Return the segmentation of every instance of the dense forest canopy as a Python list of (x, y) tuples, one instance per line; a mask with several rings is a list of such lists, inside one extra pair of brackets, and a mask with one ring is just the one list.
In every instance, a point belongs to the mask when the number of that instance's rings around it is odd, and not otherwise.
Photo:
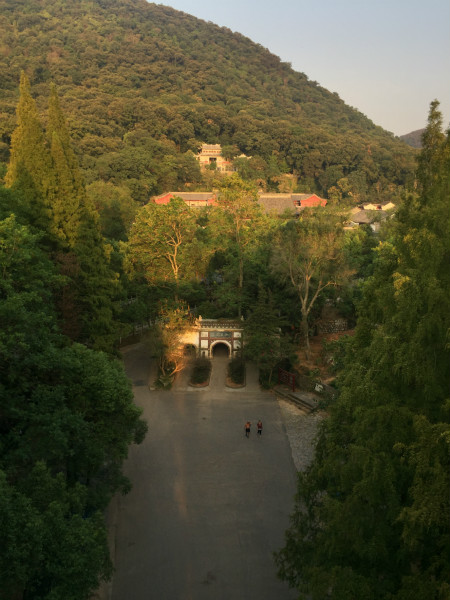
[(196, 152), (200, 142), (221, 143), (233, 156), (242, 153), (252, 157), (247, 176), (277, 190), (282, 173), (294, 174), (298, 191), (316, 191), (325, 196), (330, 188), (339, 186), (360, 198), (368, 194), (384, 199), (413, 181), (414, 150), (307, 77), (297, 72), (266, 49), (241, 35), (164, 6), (147, 3), (143, 0), (101, 0), (74, 2), (42, 0), (0, 0), (0, 79), (2, 83), (0, 94), (0, 160), (7, 162), (10, 139), (15, 123), (15, 110), (20, 69), (26, 70), (40, 111), (45, 110), (50, 83), (56, 83), (87, 184), (101, 180), (119, 187), (125, 185), (134, 200), (145, 203), (150, 195), (191, 184), (201, 187), (211, 183), (202, 179), (191, 151)]

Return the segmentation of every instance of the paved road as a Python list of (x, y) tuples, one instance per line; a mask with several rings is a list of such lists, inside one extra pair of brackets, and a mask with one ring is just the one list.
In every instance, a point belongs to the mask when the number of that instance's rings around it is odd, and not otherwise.
[[(142, 407), (150, 429), (143, 444), (132, 447), (124, 470), (133, 483), (133, 490), (118, 502), (115, 553), (116, 572), (112, 586), (112, 600), (291, 600), (296, 595), (276, 578), (272, 552), (282, 545), (295, 492), (296, 472), (278, 403), (271, 394), (258, 391), (254, 372), (250, 371), (246, 389), (227, 391), (223, 385), (226, 361), (214, 359), (210, 389), (189, 392), (184, 379), (170, 392), (150, 391), (147, 385), (149, 361), (143, 345), (135, 345), (124, 350), (127, 373), (134, 383), (136, 403)], [(244, 437), (244, 423), (248, 418), (255, 424), (261, 417), (265, 431), (260, 439), (253, 430), (249, 439)]]

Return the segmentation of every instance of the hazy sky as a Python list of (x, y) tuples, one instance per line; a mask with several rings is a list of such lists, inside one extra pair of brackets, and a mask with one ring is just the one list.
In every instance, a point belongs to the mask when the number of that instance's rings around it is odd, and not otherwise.
[(425, 126), (431, 100), (440, 100), (446, 128), (450, 121), (450, 0), (166, 0), (158, 2), (241, 33), (263, 46), (330, 91), (337, 92), (344, 101), (369, 117), (372, 121), (397, 135), (405, 134)]

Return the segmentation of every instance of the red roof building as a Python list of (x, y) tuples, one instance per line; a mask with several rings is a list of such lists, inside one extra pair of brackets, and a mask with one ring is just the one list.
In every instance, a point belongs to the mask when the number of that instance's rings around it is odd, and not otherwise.
[(319, 197), (315, 194), (289, 193), (259, 193), (259, 202), (266, 213), (274, 213), (280, 215), (287, 211), (292, 213), (294, 215), (299, 213), (302, 209), (311, 207), (326, 206), (327, 200)]
[(326, 206), (327, 200), (320, 197), (315, 194), (292, 194), (293, 198), (295, 202), (300, 202), (297, 205), (303, 208), (309, 207)]
[[(305, 208), (321, 206), (326, 206), (327, 200), (320, 197), (315, 194), (287, 193), (260, 193), (258, 198), (260, 204), (266, 213), (274, 213), (280, 215), (286, 211), (291, 212), (293, 216)], [(152, 198), (153, 202), (159, 205), (166, 205), (175, 197), (181, 198), (189, 207), (196, 208), (215, 206), (217, 205), (217, 194), (214, 192), (169, 192)]]

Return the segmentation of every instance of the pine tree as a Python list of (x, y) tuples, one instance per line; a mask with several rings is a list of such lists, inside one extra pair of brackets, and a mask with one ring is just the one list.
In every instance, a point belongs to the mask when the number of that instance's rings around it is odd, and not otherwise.
[(443, 123), (442, 114), (439, 110), (439, 102), (435, 99), (431, 104), (429, 113), (427, 126), (422, 135), (422, 150), (419, 156), (417, 176), (423, 192), (421, 196), (424, 200), (435, 184), (440, 185), (442, 174), (445, 178), (445, 170), (442, 169), (445, 158), (442, 149), (445, 143), (445, 136), (442, 132)]
[(87, 202), (87, 197), (78, 163), (70, 142), (70, 137), (61, 108), (55, 85), (52, 85), (49, 103), (47, 135), (50, 151), (52, 168), (54, 173), (55, 186), (52, 201), (53, 225), (55, 233), (62, 243), (72, 248), (77, 238), (82, 208)]
[(62, 330), (73, 339), (111, 352), (114, 336), (113, 309), (113, 298), (117, 291), (117, 276), (111, 269), (107, 248), (101, 235), (98, 216), (86, 192), (75, 154), (71, 147), (70, 137), (60, 105), (55, 86), (52, 86), (49, 102), (48, 127), (45, 135), (41, 125), (35, 103), (31, 96), (30, 85), (26, 75), (21, 73), (20, 98), (17, 110), (17, 127), (12, 136), (11, 158), (6, 178), (7, 185), (18, 191), (17, 197), (23, 199), (19, 212), (30, 225), (41, 233), (42, 244), (50, 254), (60, 273), (66, 276), (67, 283), (57, 298)]
[(101, 234), (98, 214), (87, 195), (77, 159), (71, 145), (70, 135), (61, 109), (56, 87), (52, 85), (49, 104), (47, 135), (51, 150), (52, 168), (54, 172), (55, 190), (52, 204), (55, 233), (67, 249), (64, 255), (59, 257), (60, 263), (69, 270), (70, 282), (64, 291), (64, 302), (60, 305), (64, 312), (65, 329), (67, 333), (71, 332), (77, 340), (89, 346), (111, 352), (116, 331), (113, 316), (113, 301), (118, 285), (117, 275), (111, 269), (107, 248)]
[(53, 188), (52, 173), (50, 158), (45, 142), (45, 138), (35, 102), (31, 95), (29, 80), (23, 71), (20, 82), (20, 96), (17, 108), (17, 125), (12, 135), (11, 142), (10, 162), (5, 178), (6, 186), (20, 191), (24, 202), (23, 211), (28, 218), (30, 225), (35, 228), (47, 232), (51, 231), (51, 216), (50, 195)]
[(114, 297), (118, 295), (119, 282), (117, 274), (113, 272), (109, 261), (108, 251), (100, 231), (98, 216), (89, 210), (84, 208), (81, 215), (77, 238), (73, 250), (77, 259), (78, 269), (74, 277), (75, 301), (79, 314), (79, 341), (95, 349), (111, 352), (116, 336), (116, 326), (114, 320)]
[(270, 292), (259, 282), (257, 300), (253, 305), (247, 316), (244, 326), (244, 355), (256, 364), (260, 372), (260, 382), (270, 387), (276, 367), (287, 361), (291, 361), (295, 357), (294, 347), (289, 338), (283, 334), (281, 328), (287, 324), (285, 319), (279, 316), (279, 311)]
[(448, 579), (450, 548), (449, 523), (450, 425), (448, 416), (450, 301), (450, 213), (449, 209), (450, 141), (440, 131), (441, 116), (433, 102), (418, 170), (420, 198), (409, 197), (396, 217), (391, 239), (378, 246), (373, 276), (365, 283), (355, 335), (348, 347), (345, 367), (339, 378), (341, 393), (322, 429), (315, 461), (308, 472), (300, 476), (297, 503), (285, 546), (277, 555), (280, 575), (298, 589), (314, 598), (361, 598), (377, 600), (424, 600), (450, 597)]

